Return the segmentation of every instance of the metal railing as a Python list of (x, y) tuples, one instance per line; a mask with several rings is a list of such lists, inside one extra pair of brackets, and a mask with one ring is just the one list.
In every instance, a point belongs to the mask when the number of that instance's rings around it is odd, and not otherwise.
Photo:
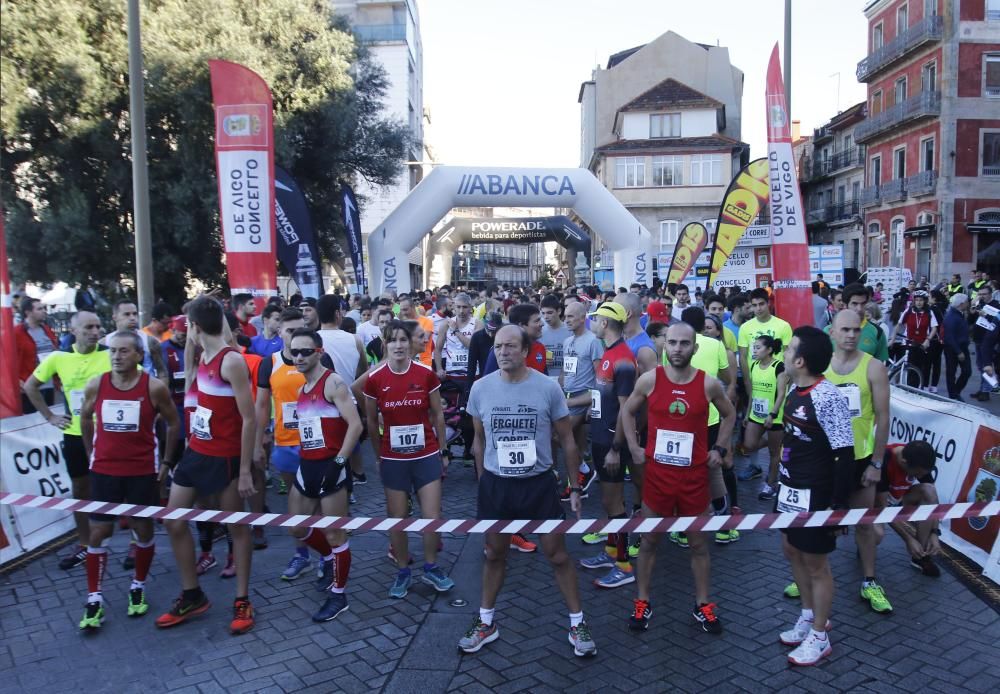
[(881, 113), (869, 117), (857, 125), (854, 131), (854, 140), (860, 143), (868, 141), (880, 134), (907, 122), (929, 116), (940, 115), (941, 96), (939, 91), (925, 91), (890, 107)]
[(862, 208), (870, 207), (878, 205), (881, 203), (881, 189), (879, 185), (875, 185), (861, 189), (860, 204)]
[(906, 185), (907, 179), (899, 178), (901, 179), (894, 179), (883, 184), (881, 188), (881, 196), (883, 201), (888, 202), (893, 202), (903, 200), (907, 197), (907, 192)]
[(983, 166), (982, 171), (982, 176), (1000, 176), (1000, 166)]
[(856, 71), (856, 75), (859, 82), (866, 82), (878, 72), (902, 57), (913, 49), (930, 41), (936, 41), (941, 39), (943, 34), (943, 18), (938, 15), (933, 15), (913, 24), (891, 41), (874, 50), (865, 58), (859, 62)]
[(819, 128), (815, 128), (813, 137), (814, 141), (820, 141), (828, 139), (832, 137), (834, 133), (828, 126), (824, 126)]
[(935, 192), (937, 177), (936, 171), (928, 170), (906, 179), (906, 192), (911, 196), (929, 195)]
[(854, 218), (860, 214), (860, 204), (858, 200), (846, 200), (831, 206), (830, 221), (837, 221)]
[(821, 207), (809, 210), (807, 213), (806, 218), (807, 224), (822, 224), (828, 222), (831, 208), (827, 206), (828, 207)]
[(355, 25), (353, 28), (354, 33), (364, 42), (395, 41), (406, 41), (406, 28), (405, 24), (385, 24), (383, 25)]
[(849, 149), (835, 152), (827, 158), (808, 159), (806, 163), (807, 180), (813, 180), (827, 176), (847, 168), (864, 165), (865, 147), (854, 147)]

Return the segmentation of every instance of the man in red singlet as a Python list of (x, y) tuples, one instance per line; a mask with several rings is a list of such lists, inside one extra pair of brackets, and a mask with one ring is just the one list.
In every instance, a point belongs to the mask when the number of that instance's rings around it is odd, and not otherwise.
[[(191, 417), (188, 449), (174, 470), (168, 506), (191, 508), (197, 498), (219, 494), (221, 511), (243, 512), (246, 499), (254, 494), (251, 465), (256, 425), (249, 370), (241, 354), (227, 345), (223, 336), (224, 316), (221, 303), (208, 296), (195, 299), (188, 307), (189, 335), (199, 342), (203, 350), (197, 370), (198, 401), (196, 409)], [(208, 610), (211, 604), (198, 585), (194, 555), (194, 542), (185, 520), (166, 520), (181, 580), (183, 592), (171, 609), (156, 620), (158, 627), (174, 626)], [(254, 627), (253, 608), (249, 601), (249, 577), (252, 551), (249, 526), (232, 524), (229, 529), (233, 539), (237, 581), (233, 620), (229, 626), (233, 634), (245, 633)]]
[[(667, 328), (665, 352), (669, 363), (641, 375), (621, 412), (622, 425), (634, 460), (646, 459), (641, 512), (644, 518), (711, 515), (710, 501), (709, 468), (719, 467), (728, 451), (722, 445), (708, 446), (708, 403), (717, 408), (721, 418), (717, 441), (730, 442), (736, 413), (720, 381), (691, 366), (691, 360), (697, 348), (695, 329), (688, 324), (678, 323)], [(687, 532), (697, 602), (692, 615), (705, 632), (720, 633), (723, 627), (715, 612), (716, 605), (708, 601), (710, 574), (710, 559), (707, 532)], [(630, 621), (632, 630), (645, 630), (652, 614), (650, 606), (650, 585), (656, 550), (661, 534), (650, 533), (643, 536), (637, 567), (638, 594)], [(648, 432), (645, 448), (640, 445), (636, 430), (636, 415), (646, 404)]]
[[(104, 502), (155, 505), (158, 500), (156, 465), (157, 443), (154, 425), (157, 415), (163, 416), (166, 426), (165, 465), (174, 459), (181, 422), (167, 386), (138, 368), (142, 362), (145, 339), (136, 332), (119, 332), (109, 340), (111, 372), (93, 378), (86, 384), (80, 415), (82, 438), (90, 464), (91, 500)], [(105, 616), (102, 586), (108, 555), (103, 543), (113, 535), (115, 517), (102, 514), (91, 514), (89, 543), (86, 560), (88, 597), (85, 614), (79, 625), (82, 630), (99, 628)], [(129, 522), (136, 537), (135, 563), (127, 610), (128, 616), (143, 616), (148, 610), (144, 589), (154, 552), (153, 524), (151, 519), (132, 517)]]

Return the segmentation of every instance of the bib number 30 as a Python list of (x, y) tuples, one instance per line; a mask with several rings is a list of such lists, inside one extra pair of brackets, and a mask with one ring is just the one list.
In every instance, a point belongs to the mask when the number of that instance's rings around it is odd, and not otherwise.
[(523, 440), (521, 441), (501, 441), (497, 443), (498, 468), (501, 476), (522, 476), (531, 474), (537, 459), (535, 440)]

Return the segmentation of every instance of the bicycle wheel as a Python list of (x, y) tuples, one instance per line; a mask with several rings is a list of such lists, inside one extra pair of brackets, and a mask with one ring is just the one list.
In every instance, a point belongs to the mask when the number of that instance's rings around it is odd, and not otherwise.
[(890, 383), (894, 385), (906, 385), (919, 390), (923, 385), (922, 375), (919, 369), (912, 365), (906, 364), (890, 372), (889, 377)]

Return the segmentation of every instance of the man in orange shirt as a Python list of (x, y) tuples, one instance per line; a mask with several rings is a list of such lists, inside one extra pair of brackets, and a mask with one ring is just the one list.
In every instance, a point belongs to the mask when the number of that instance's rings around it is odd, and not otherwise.
[[(434, 335), (434, 325), (432, 320), (425, 316), (418, 315), (415, 309), (413, 299), (406, 297), (399, 300), (399, 318), (402, 320), (416, 320), (430, 337)], [(420, 363), (429, 367), (433, 367), (432, 359), (434, 346), (433, 337), (427, 341), (424, 351), (416, 358)]]

